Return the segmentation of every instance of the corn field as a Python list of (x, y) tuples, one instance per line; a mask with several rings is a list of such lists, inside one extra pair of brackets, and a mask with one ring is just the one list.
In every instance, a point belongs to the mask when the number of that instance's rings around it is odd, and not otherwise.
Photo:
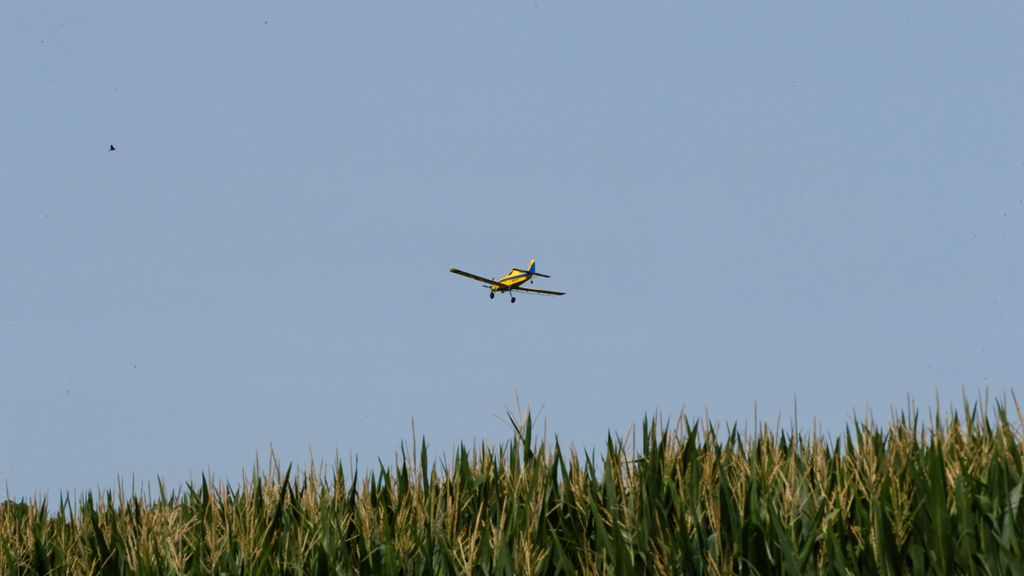
[(0, 504), (0, 574), (976, 574), (1024, 574), (1024, 523), (1021, 413), (997, 402), (993, 411), (976, 403), (921, 420), (913, 407), (894, 413), (887, 427), (856, 417), (837, 438), (760, 424), (750, 433), (705, 421), (649, 419), (623, 437), (609, 435), (601, 449), (581, 452), (538, 434), (533, 416), (511, 417), (511, 439), (498, 445), (459, 446), (440, 458), (431, 458), (424, 440), (366, 472), (338, 463), (297, 469), (272, 460), (234, 486), (204, 477), (171, 491), (160, 481), (154, 491), (133, 488)]

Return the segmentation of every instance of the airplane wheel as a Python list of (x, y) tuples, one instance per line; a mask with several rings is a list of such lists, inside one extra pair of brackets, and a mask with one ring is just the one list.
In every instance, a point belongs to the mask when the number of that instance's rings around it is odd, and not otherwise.
[(490, 299), (494, 299), (494, 293), (492, 292), (489, 294), (490, 298)]
[(511, 300), (512, 303), (515, 303), (516, 300), (515, 297), (512, 297)]

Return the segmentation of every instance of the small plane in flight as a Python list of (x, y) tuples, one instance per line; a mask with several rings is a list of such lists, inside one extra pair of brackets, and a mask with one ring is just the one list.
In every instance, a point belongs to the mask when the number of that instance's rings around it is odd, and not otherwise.
[(513, 291), (528, 293), (556, 296), (564, 295), (564, 292), (526, 288), (520, 286), (528, 281), (532, 283), (533, 276), (547, 278), (551, 276), (535, 272), (535, 260), (530, 260), (528, 271), (514, 268), (506, 275), (498, 279), (491, 279), (472, 274), (452, 267), (450, 272), (485, 283), (483, 285), (490, 288), (490, 296), (492, 300), (497, 292), (509, 292), (513, 304), (516, 300)]

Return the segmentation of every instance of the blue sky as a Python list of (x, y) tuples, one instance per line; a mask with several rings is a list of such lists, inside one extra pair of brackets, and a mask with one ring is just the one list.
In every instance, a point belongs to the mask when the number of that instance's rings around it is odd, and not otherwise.
[[(801, 421), (839, 432), (856, 410), (884, 414), (910, 397), (925, 406), (987, 389), (997, 396), (1019, 388), (1022, 379), (1024, 198), (1024, 9), (1019, 3), (700, 5), (677, 3), (303, 3), (242, 1), (164, 5), (112, 2), (17, 3), (0, 20), (0, 251), (0, 482), (14, 496), (113, 485), (118, 477), (178, 482), (206, 470), (233, 481), (271, 446), (286, 460), (356, 455), (366, 464), (390, 460), (414, 421), (436, 451), (462, 441), (506, 439), (503, 412), (519, 398), (546, 417), (548, 433), (589, 448), (656, 411), (748, 424), (754, 415), (789, 418), (795, 401)], [(481, 287), (447, 272), (453, 266), (489, 276), (534, 259), (565, 298), (489, 299)]]

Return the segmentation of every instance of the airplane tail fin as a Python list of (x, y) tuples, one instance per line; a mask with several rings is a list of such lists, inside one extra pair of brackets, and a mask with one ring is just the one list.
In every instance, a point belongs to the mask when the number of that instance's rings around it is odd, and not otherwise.
[(550, 278), (551, 277), (545, 274), (537, 273), (536, 270), (535, 260), (530, 260), (529, 273), (530, 275), (546, 278)]

